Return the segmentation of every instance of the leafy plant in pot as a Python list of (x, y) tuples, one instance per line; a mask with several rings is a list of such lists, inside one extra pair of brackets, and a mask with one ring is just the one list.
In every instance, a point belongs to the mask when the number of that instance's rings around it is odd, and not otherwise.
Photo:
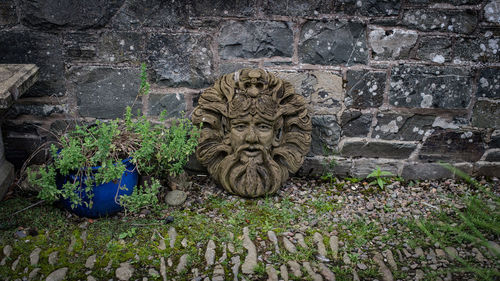
[[(81, 216), (92, 217), (106, 216), (126, 208), (133, 212), (145, 207), (155, 208), (158, 202), (159, 180), (169, 174), (173, 176), (180, 174), (189, 157), (195, 150), (200, 130), (186, 118), (172, 120), (170, 126), (166, 126), (165, 111), (160, 116), (157, 122), (151, 121), (142, 114), (133, 115), (131, 107), (127, 107), (123, 118), (109, 121), (98, 121), (90, 125), (76, 125), (73, 130), (59, 137), (57, 144), (51, 146), (52, 161), (34, 171), (27, 171), (30, 183), (39, 187), (38, 198), (50, 202), (62, 200), (64, 206)], [(146, 67), (142, 64), (141, 85), (138, 96), (148, 94), (149, 86), (145, 73)], [(139, 175), (151, 177), (150, 184), (136, 187)]]

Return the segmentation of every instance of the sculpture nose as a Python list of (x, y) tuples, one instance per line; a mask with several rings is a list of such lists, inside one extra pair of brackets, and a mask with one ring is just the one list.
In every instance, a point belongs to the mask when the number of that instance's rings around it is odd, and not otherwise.
[(248, 133), (245, 138), (248, 143), (256, 143), (258, 141), (257, 136), (255, 133), (254, 129), (252, 128), (251, 127)]

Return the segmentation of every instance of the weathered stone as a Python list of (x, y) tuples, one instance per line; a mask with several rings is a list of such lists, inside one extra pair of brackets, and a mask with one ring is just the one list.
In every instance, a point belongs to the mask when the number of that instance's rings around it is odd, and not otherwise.
[(460, 131), (438, 130), (433, 133), (424, 143), (419, 154), (419, 159), (432, 161), (436, 160), (443, 161), (462, 161), (473, 162), (479, 160), (485, 151), (484, 137), (482, 132), (476, 131)]
[(94, 266), (96, 261), (96, 256), (95, 254), (90, 256), (89, 256), (86, 261), (85, 266), (85, 267), (89, 269), (93, 269)]
[(316, 232), (315, 232), (313, 236), (313, 239), (315, 243), (317, 246), (318, 254), (323, 257), (327, 257), (327, 253), (326, 248), (324, 244), (322, 235), (320, 233)]
[(234, 265), (231, 267), (234, 278), (234, 281), (238, 281), (238, 278), (237, 278), (239, 270), (240, 262), (240, 257), (238, 256), (235, 256), (231, 257), (231, 263)]
[(437, 63), (450, 62), (452, 57), (452, 41), (449, 37), (439, 36), (426, 36), (419, 39), (419, 46), (416, 52), (416, 57), (421, 60), (431, 61)]
[(224, 263), (227, 258), (227, 246), (225, 242), (222, 242), (222, 246), (221, 244), (222, 250), (222, 254), (218, 261), (220, 263)]
[(205, 35), (184, 33), (182, 34), (153, 34), (147, 44), (146, 47), (148, 55), (148, 64), (151, 68), (151, 76), (154, 81), (161, 85), (172, 87), (186, 86), (192, 88), (200, 88), (208, 86), (212, 79), (214, 74), (213, 67), (213, 55), (211, 51), (210, 44), (211, 39)]
[(369, 140), (354, 138), (352, 139), (348, 139), (340, 143), (340, 147), (341, 145), (340, 152), (341, 156), (354, 157), (384, 158), (406, 159), (413, 152), (417, 145), (413, 142), (389, 141), (383, 141)]
[(285, 248), (288, 252), (293, 254), (297, 252), (297, 250), (295, 246), (288, 238), (284, 237), (282, 237), (284, 249)]
[(397, 175), (399, 170), (400, 162), (398, 161), (392, 161), (385, 159), (362, 158), (363, 159), (358, 159), (353, 161), (353, 167), (350, 174), (351, 176), (360, 178), (364, 178), (379, 167), (382, 171), (386, 171), (392, 173), (393, 175)]
[(280, 252), (280, 250), (278, 244), (278, 240), (276, 234), (275, 235), (274, 231), (268, 231), (268, 237), (269, 239), (273, 244), (275, 248), (275, 252), (279, 254)]
[(345, 0), (341, 0), (335, 3), (335, 12), (344, 13), (350, 15), (355, 15), (359, 14), (365, 16), (392, 16), (398, 15), (399, 11), (401, 7), (401, 2), (397, 0), (370, 1)]
[[(328, 157), (316, 156), (314, 157), (306, 157), (304, 162), (301, 168), (297, 173), (298, 175), (305, 176), (319, 176), (324, 174), (331, 171), (334, 175), (341, 177), (345, 177), (349, 175), (352, 164), (351, 160), (338, 157)], [(333, 168), (330, 168), (328, 164), (332, 162), (332, 159), (335, 164)]]
[(188, 254), (184, 254), (180, 257), (179, 262), (176, 268), (176, 273), (179, 274), (185, 271), (187, 264), (188, 258)]
[(254, 270), (257, 265), (257, 251), (255, 246), (251, 240), (249, 236), (249, 231), (248, 227), (244, 227), (243, 232), (243, 246), (247, 251), (247, 255), (244, 262), (241, 266), (242, 273), (246, 274), (250, 274), (254, 272)]
[(237, 72), (225, 75), (216, 81), (214, 86), (204, 91), (192, 115), (193, 124), (197, 125), (204, 124), (196, 154), (199, 161), (227, 192), (246, 197), (256, 197), (276, 192), (290, 174), (298, 171), (310, 147), (312, 128), (310, 114), (302, 96), (297, 94), (289, 83), (262, 69), (243, 69)]
[(387, 262), (392, 270), (397, 271), (398, 269), (397, 265), (395, 261), (391, 250), (389, 249), (388, 249), (383, 252), (384, 256), (385, 255)]
[(379, 113), (377, 116), (377, 121), (373, 133), (373, 137), (378, 139), (411, 141), (422, 140), (423, 136), (430, 135), (434, 130), (431, 126), (436, 118), (435, 116), (413, 115), (390, 113)]
[(305, 63), (325, 65), (349, 65), (361, 63), (362, 64), (366, 63), (368, 59), (368, 53), (365, 32), (365, 25), (361, 23), (341, 21), (331, 21), (327, 22), (313, 21), (308, 21), (303, 26), (300, 34), (299, 45), (299, 58), (300, 62)]
[(82, 31), (63, 32), (63, 54), (65, 58), (69, 61), (91, 61), (97, 59), (97, 45), (100, 37), (97, 33)]
[(269, 0), (264, 8), (264, 12), (269, 15), (299, 16), (312, 16), (325, 13), (331, 13), (334, 5), (331, 1), (319, 0), (303, 0), (284, 2), (280, 0)]
[(485, 19), (489, 22), (500, 24), (500, 1), (496, 0), (491, 0), (483, 7), (484, 15)]
[(165, 198), (166, 203), (171, 206), (179, 206), (183, 204), (186, 201), (187, 197), (187, 193), (181, 190), (173, 190), (169, 192), (168, 192)]
[(18, 20), (16, 12), (16, 5), (14, 0), (5, 0), (0, 3), (0, 27), (6, 27), (14, 25), (18, 23)]
[(500, 130), (496, 130), (494, 131), (493, 131), (490, 137), (490, 140), (488, 144), (489, 146), (489, 148), (500, 148)]
[(65, 267), (56, 270), (49, 274), (45, 280), (46, 281), (60, 281), (65, 280), (66, 275), (68, 271), (68, 269), (69, 268)]
[(231, 21), (221, 27), (219, 42), (219, 54), (222, 59), (241, 58), (254, 58), (279, 56), (284, 57), (291, 57), (293, 54), (293, 33), (289, 23), (281, 22), (252, 22), (254, 21), (240, 22)]
[(500, 165), (497, 163), (486, 162), (482, 161), (477, 161), (479, 162), (474, 163), (474, 174), (490, 177), (498, 177), (498, 172), (500, 169)]
[(473, 126), (483, 128), (491, 128), (500, 129), (500, 101), (494, 102), (484, 100), (480, 100), (475, 103), (473, 110), (472, 118), (471, 122)]
[(305, 249), (309, 248), (308, 247), (305, 242), (304, 237), (301, 233), (296, 233), (294, 237), (297, 241), (298, 244)]
[(215, 258), (215, 248), (216, 248), (215, 244), (213, 240), (209, 240), (209, 242), (208, 242), (205, 254), (205, 258), (206, 264), (207, 266), (211, 266), (214, 264)]
[(478, 88), (476, 93), (476, 97), (480, 97), (494, 99), (500, 99), (500, 68), (485, 68), (481, 69), (479, 79)]
[(8, 258), (8, 256), (9, 258), (11, 254), (13, 249), (12, 246), (8, 245), (5, 245), (3, 248), (3, 255)]
[(41, 250), (41, 249), (37, 247), (31, 252), (30, 257), (30, 264), (33, 265), (37, 265), (39, 261)]
[(394, 280), (393, 276), (391, 272), (387, 266), (384, 263), (382, 255), (380, 253), (376, 253), (373, 259), (376, 264), (378, 264), (379, 268), (379, 272), (381, 273), (383, 281), (390, 281)]
[(61, 37), (57, 35), (25, 30), (6, 31), (2, 30), (0, 34), (0, 63), (20, 64), (25, 63), (36, 64), (39, 68), (39, 79), (24, 96), (45, 96), (52, 95), (61, 96), (65, 93), (64, 78), (64, 68), (62, 50), (62, 42)]
[[(116, 118), (123, 117), (126, 106), (131, 106), (137, 96), (140, 82), (138, 69), (116, 69), (105, 67), (84, 66), (73, 68), (69, 76), (76, 95), (78, 108), (80, 115), (85, 117), (106, 118)], [(140, 103), (140, 99), (136, 103), (137, 107)], [(132, 111), (135, 112), (135, 107)]]
[(158, 249), (162, 251), (166, 250), (166, 244), (164, 239), (160, 239), (158, 247)]
[(168, 233), (169, 238), (169, 242), (170, 248), (174, 248), (177, 236), (177, 233), (175, 228), (174, 227), (170, 227)]
[(166, 281), (167, 279), (166, 271), (166, 267), (165, 258), (162, 256), (160, 259), (160, 274), (162, 277), (163, 281)]
[(58, 259), (58, 253), (60, 252), (56, 251), (53, 251), (55, 252), (51, 252), (48, 256), (48, 263), (51, 265), (55, 265), (57, 263)]
[(38, 275), (41, 269), (42, 268), (35, 268), (29, 273), (28, 278), (28, 280), (34, 280)]
[(394, 106), (403, 107), (436, 108), (444, 108), (449, 109), (462, 108), (467, 108), (470, 102), (472, 89), (472, 78), (469, 70), (458, 68), (430, 66), (400, 65), (392, 68), (389, 96), (389, 103)]
[(255, 15), (256, 0), (238, 0), (234, 1), (220, 0), (198, 0), (196, 1), (183, 1), (190, 3), (192, 7), (192, 12), (193, 16), (207, 16), (211, 17), (215, 16), (230, 17), (246, 17)]
[(331, 235), (329, 242), (330, 248), (332, 252), (333, 258), (336, 259), (338, 258), (338, 252), (339, 248), (338, 237), (334, 235), (332, 237)]
[(381, 28), (374, 28), (369, 31), (368, 40), (372, 48), (372, 57), (376, 60), (384, 60), (407, 59), (409, 56), (410, 50), (414, 47), (418, 37), (418, 33), (412, 30), (397, 29), (397, 28), (390, 30), (385, 30)]
[(119, 280), (129, 280), (132, 276), (134, 272), (134, 268), (133, 267), (130, 263), (126, 262), (122, 263), (120, 263), (120, 267), (116, 269), (115, 274), (116, 278)]
[(385, 88), (386, 74), (385, 72), (373, 72), (365, 70), (349, 70), (347, 73), (347, 81), (345, 105), (349, 108), (368, 108), (381, 106), (383, 102), (383, 96)]
[(111, 31), (102, 33), (96, 43), (96, 54), (99, 60), (102, 61), (114, 63), (131, 62), (139, 63), (145, 59), (145, 48), (147, 40), (147, 37), (145, 33)]
[(321, 275), (315, 273), (310, 264), (310, 262), (303, 262), (303, 266), (308, 274), (312, 279), (314, 281), (323, 281)]
[(314, 155), (328, 155), (328, 152), (334, 150), (339, 141), (341, 131), (340, 126), (337, 124), (335, 115), (317, 115), (312, 117), (312, 136), (311, 153)]
[(442, 1), (444, 0), (413, 0), (410, 5), (415, 5), (419, 6), (424, 5), (422, 6), (429, 5), (437, 4), (441, 3), (441, 4), (445, 3), (449, 5), (459, 6), (464, 5), (476, 5), (482, 2), (482, 0), (449, 0), (445, 2)]
[(293, 275), (298, 278), (302, 277), (302, 273), (300, 267), (300, 265), (295, 261), (288, 261), (287, 263), (290, 268), (292, 275)]
[(346, 265), (350, 265), (352, 263), (348, 254), (346, 253), (344, 253), (343, 258), (343, 263)]
[(446, 252), (449, 259), (452, 260), (457, 259), (455, 258), (459, 257), (458, 251), (453, 247), (449, 246), (447, 247), (445, 247), (445, 252)]
[[(258, 63), (248, 62), (241, 62), (225, 61), (221, 61), (219, 67), (220, 70), (219, 73), (221, 75), (232, 73), (239, 71), (240, 69), (247, 68), (258, 68)], [(198, 104), (193, 103), (193, 106), (196, 106)], [(298, 91), (297, 87), (296, 89), (295, 87), (296, 91)]]
[(168, 28), (177, 28), (180, 26), (185, 26), (189, 24), (189, 19), (190, 7), (187, 1), (181, 1), (167, 2), (160, 0), (149, 0), (146, 6), (141, 0), (127, 0), (113, 18), (110, 24), (112, 28), (119, 30), (137, 30), (145, 27)]
[(473, 10), (455, 11), (443, 11), (423, 9), (410, 9), (405, 11), (403, 18), (403, 24), (411, 28), (415, 28), (424, 31), (447, 31), (468, 34), (473, 32), (478, 23), (477, 12)]
[(484, 160), (486, 161), (493, 162), (500, 162), (500, 149), (490, 149), (485, 152)]
[(82, 2), (77, 0), (63, 1), (45, 1), (37, 0), (31, 1), (23, 0), (18, 2), (20, 17), (22, 23), (31, 27), (44, 29), (49, 28), (73, 28), (80, 29), (101, 27), (105, 25), (116, 12), (122, 4), (124, 0), (119, 0), (103, 2), (98, 0), (91, 0)]
[(285, 266), (284, 264), (280, 266), (280, 276), (282, 277), (281, 279), (285, 281), (288, 281), (289, 277), (288, 272), (288, 268), (287, 270), (286, 264)]
[(67, 113), (68, 111), (67, 105), (59, 105), (37, 104), (27, 104), (18, 102), (18, 103), (12, 105), (6, 114), (5, 112), (6, 118), (14, 119), (22, 115), (28, 115), (40, 117), (48, 117), (54, 114), (60, 114)]
[(459, 38), (455, 43), (454, 57), (453, 62), (456, 63), (461, 63), (470, 61), (475, 62), (490, 63), (494, 63), (500, 61), (500, 52), (499, 45), (500, 37), (496, 36), (491, 36), (491, 32), (489, 33), (487, 32), (484, 37), (466, 38)]
[(436, 163), (404, 163), (403, 168), (401, 176), (406, 180), (412, 180), (416, 179), (425, 180), (430, 180), (448, 178), (453, 178), (454, 176), (453, 172), (440, 165)]
[(268, 281), (278, 281), (278, 275), (276, 270), (273, 266), (268, 264), (267, 266), (266, 264), (266, 272), (268, 276)]
[(335, 275), (325, 264), (321, 263), (319, 265), (321, 275), (328, 281), (334, 281), (336, 280)]
[(347, 137), (366, 137), (368, 134), (372, 123), (373, 115), (368, 113), (362, 113), (359, 111), (348, 110), (343, 112), (341, 118), (342, 136)]
[(150, 94), (149, 98), (148, 111), (148, 115), (154, 116), (158, 116), (162, 111), (166, 111), (165, 118), (171, 118), (173, 117), (178, 118), (184, 116), (180, 113), (186, 112), (186, 102), (184, 98), (184, 94), (176, 93), (178, 94), (170, 94), (162, 95)]

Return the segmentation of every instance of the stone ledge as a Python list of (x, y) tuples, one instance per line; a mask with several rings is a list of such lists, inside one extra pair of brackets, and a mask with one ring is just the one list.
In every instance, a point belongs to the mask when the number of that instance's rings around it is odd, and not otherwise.
[(354, 138), (350, 139), (345, 139), (341, 141), (339, 148), (341, 156), (348, 157), (358, 157), (379, 158), (402, 159), (407, 159), (416, 148), (417, 146), (416, 142), (388, 141), (371, 139), (359, 138)]
[(34, 64), (0, 64), (0, 111), (8, 109), (12, 104), (16, 100), (30, 88), (38, 79), (38, 73), (39, 68)]

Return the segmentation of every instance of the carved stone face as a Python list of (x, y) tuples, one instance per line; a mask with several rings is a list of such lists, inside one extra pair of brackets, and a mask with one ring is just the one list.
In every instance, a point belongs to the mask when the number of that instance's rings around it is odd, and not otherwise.
[(255, 197), (273, 193), (281, 186), (291, 173), (296, 172), (302, 163), (311, 143), (311, 121), (302, 97), (296, 94), (290, 84), (261, 69), (243, 69), (235, 73), (223, 76), (210, 88), (201, 95), (198, 106), (193, 113), (193, 124), (203, 123), (197, 154), (199, 161), (206, 166), (210, 174), (229, 192), (247, 197)]

